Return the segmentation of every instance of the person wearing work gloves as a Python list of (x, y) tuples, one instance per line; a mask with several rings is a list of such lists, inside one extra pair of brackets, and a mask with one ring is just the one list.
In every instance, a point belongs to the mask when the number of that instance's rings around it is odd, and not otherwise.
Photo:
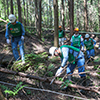
[(17, 45), (19, 45), (21, 58), (22, 62), (23, 65), (25, 63), (24, 50), (24, 41), (25, 31), (23, 26), (22, 23), (16, 21), (16, 19), (15, 15), (11, 14), (9, 16), (9, 22), (6, 27), (6, 31), (5, 36), (7, 43), (10, 44), (10, 36), (8, 35), (11, 35), (11, 44), (14, 57), (16, 61), (19, 60), (19, 55), (17, 49)]
[[(85, 65), (84, 67), (85, 62), (84, 55), (82, 51), (79, 51), (81, 50), (77, 48), (69, 45), (64, 45), (58, 48), (56, 47), (52, 47), (49, 49), (49, 53), (53, 56), (60, 56), (61, 60), (61, 65), (59, 69), (57, 71), (55, 75), (56, 76), (60, 76), (60, 75), (64, 69), (64, 68), (66, 64), (68, 60), (69, 62), (69, 63), (66, 69), (66, 74), (72, 74), (76, 66), (78, 67), (78, 71), (79, 73), (84, 72), (85, 72)], [(82, 79), (86, 78), (86, 75), (84, 74), (79, 74)], [(68, 79), (71, 80), (71, 78), (72, 77), (68, 76)]]
[(83, 39), (81, 34), (79, 34), (79, 29), (77, 28), (74, 29), (74, 34), (71, 38), (70, 43), (71, 41), (71, 46), (73, 46), (80, 49), (80, 50), (84, 51), (84, 44)]
[(65, 35), (64, 31), (63, 31), (61, 26), (59, 26), (58, 35), (59, 33), (59, 46), (65, 45), (64, 44), (65, 39)]
[[(96, 45), (96, 41), (94, 39), (90, 38), (90, 36), (91, 35), (87, 34), (85, 36), (84, 44), (86, 47), (87, 58), (88, 60), (91, 56), (94, 57), (95, 56), (95, 52), (94, 47)], [(89, 59), (88, 64), (90, 61)], [(91, 58), (92, 60), (94, 59), (92, 58)]]

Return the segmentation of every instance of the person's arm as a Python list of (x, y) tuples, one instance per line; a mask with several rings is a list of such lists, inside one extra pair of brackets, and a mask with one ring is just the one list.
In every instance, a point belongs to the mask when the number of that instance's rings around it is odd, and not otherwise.
[(63, 59), (61, 63), (61, 67), (64, 67), (66, 65), (69, 55), (68, 57), (69, 49), (70, 48), (62, 48), (63, 55)]
[(93, 42), (93, 46), (97, 45), (96, 44), (96, 42), (93, 38), (92, 40)]
[(61, 59), (61, 65), (57, 71), (55, 75), (56, 76), (60, 76), (62, 72), (64, 67), (66, 64), (68, 59), (68, 55), (69, 49), (67, 48), (62, 48), (63, 55), (63, 59)]
[(9, 39), (9, 33), (8, 24), (6, 27), (5, 38), (8, 39)]
[(22, 34), (23, 37), (25, 34), (25, 30), (23, 24), (21, 24)]
[(71, 46), (73, 46), (72, 37), (70, 41), (71, 42)]

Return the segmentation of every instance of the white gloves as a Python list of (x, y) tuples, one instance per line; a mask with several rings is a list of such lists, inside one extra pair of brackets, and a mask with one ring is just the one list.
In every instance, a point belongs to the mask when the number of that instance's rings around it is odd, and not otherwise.
[(21, 40), (24, 40), (24, 36), (21, 36)]
[(81, 50), (84, 51), (84, 47), (82, 45)]
[(60, 76), (61, 72), (62, 74), (63, 68), (61, 66), (57, 71), (55, 75), (56, 76)]
[(10, 40), (8, 39), (6, 40), (7, 44), (10, 44)]

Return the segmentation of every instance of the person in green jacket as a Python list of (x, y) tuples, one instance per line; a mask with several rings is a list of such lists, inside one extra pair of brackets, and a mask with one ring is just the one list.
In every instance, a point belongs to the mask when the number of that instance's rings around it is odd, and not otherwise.
[(58, 35), (59, 33), (59, 46), (65, 45), (64, 44), (65, 38), (65, 34), (64, 29), (63, 31), (61, 26), (59, 26)]
[[(96, 41), (94, 39), (90, 38), (90, 36), (91, 35), (87, 34), (85, 36), (84, 44), (86, 47), (87, 58), (88, 60), (91, 56), (94, 57), (95, 56), (95, 52), (94, 47), (96, 45)], [(90, 61), (89, 59), (89, 61), (88, 64)], [(93, 60), (93, 59), (92, 58), (92, 60)]]
[[(72, 74), (76, 66), (78, 67), (78, 71), (79, 73), (84, 72), (85, 72), (85, 65), (84, 67), (85, 62), (84, 55), (82, 51), (79, 51), (81, 50), (77, 48), (69, 45), (62, 45), (62, 46), (58, 48), (56, 47), (51, 47), (49, 50), (49, 54), (51, 54), (51, 56), (60, 56), (61, 60), (61, 65), (57, 71), (55, 75), (56, 76), (60, 76), (60, 75), (64, 69), (64, 68), (66, 64), (68, 60), (69, 62), (69, 63), (66, 69), (66, 74)], [(86, 78), (86, 75), (84, 74), (79, 74), (81, 78)], [(71, 78), (69, 75), (68, 79), (71, 80)]]
[(73, 46), (80, 49), (80, 50), (84, 51), (84, 45), (83, 38), (81, 34), (79, 34), (79, 28), (75, 28), (74, 30), (74, 34), (71, 38), (70, 43), (71, 41), (71, 46)]
[(18, 58), (20, 58), (18, 53), (17, 46), (19, 45), (20, 52), (22, 63), (23, 65), (25, 63), (24, 50), (24, 41), (25, 31), (23, 26), (22, 23), (21, 23), (17, 21), (16, 22), (16, 18), (15, 15), (11, 14), (9, 16), (9, 22), (6, 27), (6, 31), (5, 36), (7, 43), (10, 44), (10, 34), (11, 36), (11, 44), (14, 57), (16, 61), (20, 59)]

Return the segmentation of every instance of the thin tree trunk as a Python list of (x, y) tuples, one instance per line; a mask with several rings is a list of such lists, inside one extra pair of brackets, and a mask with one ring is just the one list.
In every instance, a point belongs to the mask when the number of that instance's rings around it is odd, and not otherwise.
[(69, 6), (69, 14), (70, 26), (70, 38), (71, 38), (73, 34), (74, 24), (74, 3), (73, 5), (74, 1), (75, 0), (68, 0)]
[(88, 31), (88, 23), (87, 10), (87, 0), (84, 0), (84, 9), (85, 15), (84, 13), (85, 17), (85, 30)]
[(26, 18), (25, 7), (25, 0), (23, 0), (24, 12), (24, 24), (26, 27)]
[(28, 15), (28, 0), (26, 2), (27, 13), (26, 17), (27, 15), (27, 27), (29, 25), (29, 21), (28, 20), (29, 16)]
[(9, 15), (9, 7), (8, 0), (6, 0), (7, 6), (7, 15)]
[(62, 25), (64, 30), (65, 30), (65, 26), (64, 19), (64, 0), (62, 0)]
[(13, 0), (11, 0), (11, 14), (13, 14)]
[(99, 24), (99, 33), (100, 31), (100, 0), (98, 0), (98, 12)]
[(23, 23), (22, 22), (21, 11), (20, 0), (17, 0), (18, 10), (18, 18), (19, 22)]
[(50, 19), (50, 27), (52, 27), (52, 10), (51, 5), (52, 7), (52, 2), (53, 1), (49, 0), (49, 4), (50, 14), (49, 21)]
[(4, 14), (6, 20), (6, 5), (5, 7), (6, 3), (6, 0), (3, 0), (4, 10)]
[(76, 10), (77, 14), (77, 26), (80, 30), (79, 21), (80, 23), (79, 16), (79, 0), (77, 0), (77, 12)]
[(65, 1), (65, 7), (66, 13), (65, 11), (66, 15), (66, 26), (69, 30), (69, 25), (68, 14), (67, 10), (68, 6), (68, 2), (67, 4), (66, 0)]
[(54, 12), (54, 46), (58, 47), (58, 0), (53, 0)]
[(39, 21), (38, 8), (38, 3), (37, 2), (39, 1), (35, 0), (35, 21), (37, 22), (35, 22), (37, 34), (39, 34)]
[(43, 0), (39, 0), (39, 32), (38, 36), (41, 41), (41, 22), (42, 20), (41, 9), (42, 11), (41, 6), (41, 1)]

